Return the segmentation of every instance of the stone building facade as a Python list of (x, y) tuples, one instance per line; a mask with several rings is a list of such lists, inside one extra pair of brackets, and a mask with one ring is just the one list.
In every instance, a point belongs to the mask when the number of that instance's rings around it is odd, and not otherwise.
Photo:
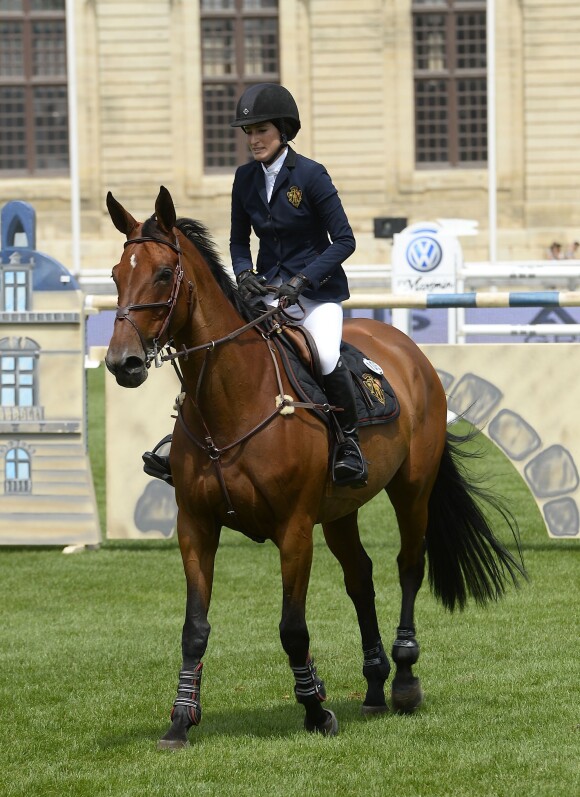
[[(413, 9), (425, 4), (407, 0), (279, 0), (279, 79), (295, 95), (304, 125), (296, 140), (297, 151), (324, 162), (339, 190), (359, 243), (350, 263), (390, 263), (391, 240), (374, 236), (373, 220), (378, 217), (400, 217), (412, 222), (446, 217), (478, 220), (480, 235), (464, 241), (466, 260), (488, 259), (488, 172), (485, 164), (459, 168), (417, 168), (415, 151)], [(210, 228), (225, 258), (228, 254), (229, 200), (233, 170), (213, 174), (204, 169), (200, 5), (196, 0), (75, 0), (75, 20), (82, 269), (109, 269), (118, 257), (119, 239), (105, 211), (105, 195), (110, 189), (137, 217), (149, 215), (161, 183), (171, 189), (179, 214), (198, 218)], [(575, 0), (497, 0), (495, 29), (498, 259), (541, 259), (553, 239), (569, 242), (580, 235), (578, 104), (580, 93), (580, 10)], [(0, 173), (0, 204), (17, 198), (33, 203), (38, 213), (38, 237), (43, 249), (67, 265), (71, 260), (69, 176), (20, 176)], [(432, 0), (434, 13), (448, 0)], [(454, 4), (469, 9), (469, 0)]]

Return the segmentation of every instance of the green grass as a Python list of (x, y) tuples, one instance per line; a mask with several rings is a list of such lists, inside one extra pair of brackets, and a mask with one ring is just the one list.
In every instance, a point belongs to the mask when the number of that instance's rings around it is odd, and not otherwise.
[[(202, 684), (203, 723), (190, 733), (191, 747), (179, 753), (157, 753), (155, 743), (167, 727), (179, 669), (185, 586), (176, 542), (105, 542), (97, 552), (64, 557), (57, 549), (2, 548), (0, 552), (1, 615), (0, 682), (0, 796), (61, 796), (177, 797), (195, 795), (255, 797), (302, 797), (309, 795), (427, 797), (567, 797), (579, 793), (578, 638), (578, 542), (551, 541), (545, 535), (534, 503), (508, 462), (490, 449), (482, 465), (493, 470), (520, 522), (524, 554), (531, 581), (486, 611), (471, 605), (463, 614), (447, 615), (424, 588), (417, 601), (417, 631), (422, 653), (416, 669), (426, 693), (426, 703), (416, 715), (362, 719), (359, 706), (365, 686), (355, 614), (344, 592), (340, 570), (323, 543), (320, 529), (315, 530), (315, 553), (308, 609), (313, 651), (341, 729), (337, 738), (312, 737), (302, 730), (302, 710), (293, 700), (291, 675), (280, 646), (278, 628), (281, 597), (277, 551), (271, 544), (258, 545), (226, 529), (217, 557), (214, 596), (210, 614), (212, 628)], [(361, 512), (364, 542), (374, 562), (378, 610), (386, 648), (390, 648), (398, 618), (399, 592), (396, 576), (397, 532), (387, 498), (379, 497)], [(102, 407), (102, 372), (91, 372), (91, 452), (100, 507), (104, 507)]]

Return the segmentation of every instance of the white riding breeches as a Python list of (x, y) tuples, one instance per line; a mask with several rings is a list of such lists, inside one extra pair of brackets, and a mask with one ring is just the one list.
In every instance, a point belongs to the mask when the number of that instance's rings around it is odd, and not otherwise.
[[(299, 300), (303, 310), (297, 305), (292, 305), (285, 309), (285, 313), (294, 319), (311, 334), (316, 344), (320, 360), (323, 375), (329, 375), (335, 368), (340, 356), (340, 345), (342, 337), (343, 315), (342, 304), (332, 302), (318, 302), (301, 296)], [(263, 298), (268, 305), (278, 305), (278, 300), (271, 294)]]

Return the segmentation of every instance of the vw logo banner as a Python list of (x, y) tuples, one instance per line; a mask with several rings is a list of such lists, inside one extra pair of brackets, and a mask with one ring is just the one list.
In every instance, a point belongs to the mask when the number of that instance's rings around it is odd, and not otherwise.
[(457, 272), (463, 262), (462, 251), (457, 237), (436, 222), (419, 222), (408, 227), (399, 234), (395, 235), (392, 256), (392, 289), (394, 293), (429, 292), (447, 293), (456, 291)]

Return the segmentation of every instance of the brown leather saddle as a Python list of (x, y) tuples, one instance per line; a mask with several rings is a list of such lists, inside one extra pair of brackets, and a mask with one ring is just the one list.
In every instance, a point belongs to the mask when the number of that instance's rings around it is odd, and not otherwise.
[(318, 351), (315, 340), (305, 327), (299, 326), (286, 325), (281, 328), (281, 334), (284, 335), (289, 343), (293, 348), (298, 358), (320, 386), (323, 387), (323, 376)]
[[(273, 323), (266, 333), (276, 347), (287, 376), (301, 400), (320, 406), (328, 403), (324, 393), (323, 378), (317, 347), (312, 335), (303, 327), (299, 325)], [(354, 382), (359, 426), (390, 422), (398, 417), (400, 410), (399, 403), (393, 389), (386, 379), (381, 368), (364, 355), (361, 351), (352, 345), (343, 341), (341, 345), (341, 357), (350, 371)], [(314, 407), (311, 410), (329, 424), (328, 413)]]

